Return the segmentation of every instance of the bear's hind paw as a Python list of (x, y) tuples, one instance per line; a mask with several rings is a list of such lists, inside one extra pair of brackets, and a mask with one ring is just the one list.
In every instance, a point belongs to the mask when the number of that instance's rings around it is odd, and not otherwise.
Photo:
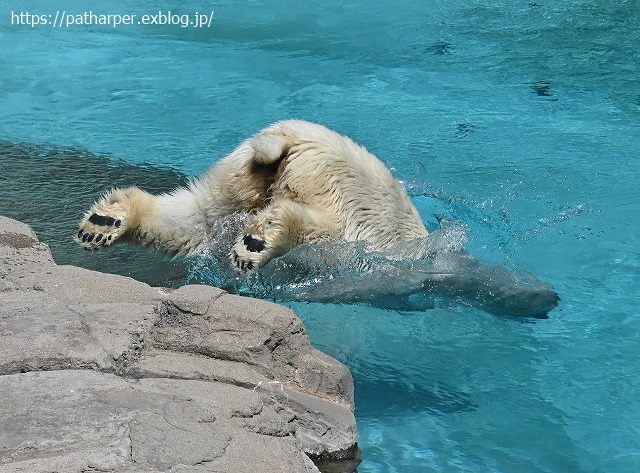
[(100, 215), (96, 213), (92, 213), (81, 222), (78, 233), (74, 236), (74, 240), (81, 245), (87, 250), (96, 250), (110, 245), (124, 233), (124, 223), (122, 219), (116, 218), (110, 216)]
[(258, 252), (262, 252), (266, 247), (266, 241), (260, 238), (257, 238), (249, 234), (244, 234), (242, 241), (244, 246), (246, 250), (253, 253)]
[(236, 251), (232, 251), (231, 258), (234, 264), (238, 270), (243, 271), (248, 271), (257, 270), (258, 266), (251, 261), (246, 261), (240, 258), (240, 257)]
[(265, 240), (250, 234), (246, 234), (237, 240), (237, 241), (230, 255), (232, 262), (239, 271), (250, 271), (257, 270), (266, 257), (267, 244)]

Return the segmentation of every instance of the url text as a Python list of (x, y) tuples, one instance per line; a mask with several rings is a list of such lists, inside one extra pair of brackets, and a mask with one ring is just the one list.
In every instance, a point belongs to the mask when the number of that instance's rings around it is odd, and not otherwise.
[(136, 25), (177, 25), (184, 28), (189, 27), (200, 28), (211, 27), (214, 11), (204, 14), (197, 12), (193, 14), (177, 14), (170, 11), (165, 12), (159, 11), (153, 14), (97, 14), (92, 11), (80, 13), (68, 13), (64, 10), (51, 14), (33, 14), (29, 12), (11, 12), (11, 25), (25, 25), (33, 27), (49, 26), (55, 28), (66, 28), (80, 26), (102, 25), (114, 27)]

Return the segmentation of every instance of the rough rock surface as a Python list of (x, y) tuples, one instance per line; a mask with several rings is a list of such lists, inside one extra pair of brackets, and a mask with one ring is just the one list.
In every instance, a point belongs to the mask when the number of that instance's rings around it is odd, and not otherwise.
[(304, 326), (293, 311), (272, 303), (235, 296), (209, 286), (185, 286), (173, 291), (153, 287), (129, 278), (55, 264), (48, 249), (25, 224), (0, 216), (0, 472), (318, 472), (353, 472), (359, 461), (353, 405), (353, 380), (345, 366), (311, 347)]

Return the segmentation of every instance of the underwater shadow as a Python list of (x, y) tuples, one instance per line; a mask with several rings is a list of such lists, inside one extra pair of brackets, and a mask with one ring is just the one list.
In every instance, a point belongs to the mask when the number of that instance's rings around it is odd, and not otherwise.
[[(444, 383), (438, 383), (432, 386), (423, 386), (418, 383), (405, 382), (401, 380), (381, 379), (375, 376), (355, 376), (354, 381), (355, 385), (357, 413), (359, 418), (371, 417), (378, 419), (385, 417), (401, 417), (411, 413), (426, 413), (437, 416), (465, 412), (474, 412), (478, 406), (471, 395)], [(357, 393), (366, 393), (361, 396)]]

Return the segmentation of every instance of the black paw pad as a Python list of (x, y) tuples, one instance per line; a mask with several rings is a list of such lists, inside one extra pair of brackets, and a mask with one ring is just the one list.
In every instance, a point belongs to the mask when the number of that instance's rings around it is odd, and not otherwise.
[(94, 213), (90, 216), (88, 220), (94, 225), (107, 226), (114, 226), (118, 227), (121, 225), (121, 221), (108, 216), (102, 216)]
[(260, 252), (264, 250), (266, 246), (266, 242), (263, 240), (254, 238), (253, 236), (246, 234), (243, 238), (243, 242), (248, 251), (253, 252)]

